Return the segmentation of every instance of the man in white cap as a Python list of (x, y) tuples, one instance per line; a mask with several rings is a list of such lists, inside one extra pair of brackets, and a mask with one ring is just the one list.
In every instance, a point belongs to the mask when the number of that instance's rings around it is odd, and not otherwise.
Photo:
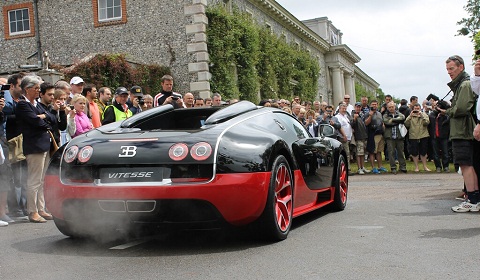
[(74, 98), (72, 97), (76, 94), (82, 94), (84, 85), (84, 81), (81, 77), (77, 76), (74, 76), (70, 81), (71, 90), (70, 97), (69, 99)]

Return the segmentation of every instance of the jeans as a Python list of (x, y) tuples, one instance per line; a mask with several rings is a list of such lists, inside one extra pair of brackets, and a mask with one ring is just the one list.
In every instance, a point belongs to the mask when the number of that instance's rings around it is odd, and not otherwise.
[(448, 168), (449, 164), (448, 142), (448, 138), (433, 138), (432, 140), (433, 154), (433, 158), (436, 168), (444, 168), (442, 169)]

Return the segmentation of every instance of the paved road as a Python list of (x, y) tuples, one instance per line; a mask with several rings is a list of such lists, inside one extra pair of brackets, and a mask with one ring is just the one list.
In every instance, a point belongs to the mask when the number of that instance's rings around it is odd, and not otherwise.
[(463, 182), (459, 174), (433, 174), (357, 175), (350, 178), (349, 203), (345, 211), (334, 213), (318, 211), (294, 220), (294, 227), (286, 241), (272, 244), (254, 241), (241, 234), (223, 235), (218, 232), (167, 234), (148, 239), (132, 240), (128, 243), (118, 241), (105, 244), (68, 239), (59, 233), (52, 222), (44, 224), (19, 223), (0, 229), (0, 279), (154, 279), (382, 279), (477, 279), (480, 271), (476, 245), (480, 242), (480, 213), (459, 214), (451, 212), (450, 207), (458, 202), (453, 199), (458, 194)]

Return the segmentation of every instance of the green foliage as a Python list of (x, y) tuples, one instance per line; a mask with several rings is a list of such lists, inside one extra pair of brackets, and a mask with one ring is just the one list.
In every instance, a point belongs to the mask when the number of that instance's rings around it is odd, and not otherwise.
[(365, 87), (359, 83), (355, 83), (356, 102), (360, 102), (361, 101), (361, 97), (364, 96), (368, 97), (369, 102), (370, 101), (376, 99), (376, 98), (375, 94), (369, 91), (367, 91)]
[(208, 9), (209, 26), (207, 30), (208, 46), (211, 64), (210, 71), (212, 73), (211, 86), (212, 91), (221, 93), (227, 98), (238, 98), (258, 103), (259, 100), (272, 98), (276, 99), (283, 98), (291, 99), (293, 95), (297, 95), (306, 100), (313, 100), (317, 94), (320, 69), (318, 62), (305, 50), (298, 50), (298, 47), (289, 44), (276, 36), (268, 28), (261, 28), (252, 20), (250, 16), (236, 11), (232, 14), (219, 5)]
[(144, 65), (134, 66), (125, 59), (125, 54), (98, 54), (88, 61), (76, 64), (73, 69), (68, 71), (64, 69), (63, 70), (68, 81), (72, 76), (80, 76), (88, 83), (92, 83), (98, 87), (107, 86), (114, 89), (120, 86), (129, 88), (134, 85), (138, 85), (142, 87), (145, 94), (155, 94), (161, 90), (160, 78), (166, 74), (170, 74), (170, 68), (158, 65)]
[(457, 25), (463, 27), (457, 31), (457, 35), (465, 36), (469, 35), (472, 39), (478, 32), (480, 28), (480, 20), (479, 22), (480, 14), (480, 0), (468, 0), (466, 5), (463, 7), (465, 11), (467, 11), (470, 17), (464, 18), (457, 22)]

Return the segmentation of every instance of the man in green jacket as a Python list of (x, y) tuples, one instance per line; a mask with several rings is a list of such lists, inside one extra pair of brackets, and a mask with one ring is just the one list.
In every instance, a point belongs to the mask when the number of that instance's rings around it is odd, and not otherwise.
[(451, 108), (445, 110), (436, 108), (442, 113), (450, 117), (450, 139), (452, 142), (452, 147), (454, 162), (460, 166), (467, 192), (467, 200), (456, 206), (452, 207), (453, 212), (478, 212), (480, 209), (480, 199), (477, 175), (473, 167), (473, 153), (474, 155), (473, 144), (474, 139), (473, 133), (475, 122), (472, 112), (476, 100), (476, 96), (471, 87), (469, 75), (465, 71), (464, 60), (458, 55), (450, 56), (446, 61), (446, 69), (452, 81), (448, 85), (454, 94)]

